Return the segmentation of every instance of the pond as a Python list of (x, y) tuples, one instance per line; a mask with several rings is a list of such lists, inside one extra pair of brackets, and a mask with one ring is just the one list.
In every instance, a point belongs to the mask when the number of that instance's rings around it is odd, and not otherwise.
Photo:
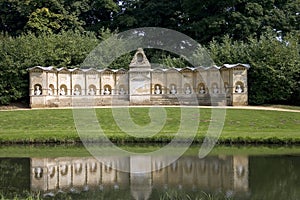
[[(150, 157), (146, 156), (99, 156), (97, 159), (86, 153), (83, 147), (28, 147), (20, 146), (18, 147), (0, 147), (0, 190), (3, 198), (12, 198), (16, 196), (23, 198), (30, 196), (45, 199), (166, 199), (298, 199), (300, 195), (300, 156), (298, 147), (291, 148), (275, 147), (218, 147), (207, 157), (200, 159), (195, 151), (196, 147), (192, 147), (187, 153), (171, 164), (162, 168), (171, 156)], [(57, 148), (59, 153), (53, 153), (53, 149)], [(121, 166), (124, 171), (116, 170)], [(133, 149), (136, 147), (127, 147)]]

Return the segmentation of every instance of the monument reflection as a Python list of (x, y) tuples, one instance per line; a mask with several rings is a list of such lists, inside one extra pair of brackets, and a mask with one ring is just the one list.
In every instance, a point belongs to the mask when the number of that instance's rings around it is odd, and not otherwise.
[[(201, 159), (195, 156), (190, 156), (182, 157), (167, 167), (163, 167), (168, 159), (167, 157), (157, 157), (133, 156), (129, 157), (105, 157), (96, 159), (92, 157), (85, 157), (81, 158), (73, 157), (47, 158), (30, 158), (31, 180), (30, 187), (32, 191), (41, 191), (45, 194), (55, 194), (62, 191), (67, 192), (71, 192), (117, 190), (129, 190), (133, 199), (149, 199), (153, 191), (161, 191), (169, 189), (193, 191), (197, 190), (206, 191), (221, 191), (230, 196), (236, 193), (247, 193), (249, 189), (248, 176), (249, 178), (249, 162), (247, 156), (212, 156)], [(121, 167), (126, 172), (116, 170)]]

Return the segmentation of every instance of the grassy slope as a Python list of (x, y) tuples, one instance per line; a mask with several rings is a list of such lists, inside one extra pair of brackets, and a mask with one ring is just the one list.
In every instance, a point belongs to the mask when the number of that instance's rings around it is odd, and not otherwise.
[[(300, 113), (285, 112), (277, 111), (249, 110), (227, 109), (226, 114), (226, 119), (223, 131), (220, 140), (228, 143), (233, 142), (254, 142), (259, 141), (267, 143), (279, 143), (285, 141), (289, 143), (297, 142), (300, 143)], [(9, 141), (14, 142), (43, 142), (47, 141), (58, 142), (74, 142), (80, 140), (75, 128), (72, 111), (71, 109), (49, 109), (47, 110), (34, 110), (0, 111), (0, 141), (5, 142)], [(114, 121), (111, 109), (107, 108), (96, 109), (97, 115), (103, 129), (109, 138), (115, 141), (136, 141), (136, 139), (123, 133)], [(177, 131), (180, 123), (180, 108), (165, 108), (168, 114), (166, 124), (159, 134), (147, 141), (157, 142), (162, 141), (169, 141)], [(150, 119), (148, 115), (148, 108), (130, 108), (130, 112), (134, 122), (141, 125), (146, 125)], [(210, 109), (200, 109), (200, 125), (198, 131), (197, 137), (200, 141), (206, 132), (208, 126), (210, 122)], [(191, 120), (193, 120), (192, 113)]]
[[(7, 146), (5, 145), (0, 147), (0, 157), (43, 157), (41, 158), (50, 157), (91, 157), (91, 154), (81, 145), (58, 145), (54, 146), (46, 145), (39, 145), (35, 146), (29, 145), (11, 145)], [(245, 155), (249, 156), (272, 155), (300, 155), (300, 146), (277, 146), (279, 145), (265, 146), (259, 145), (251, 146), (245, 145), (247, 146), (228, 146), (220, 145), (215, 147), (210, 153), (210, 155)], [(130, 152), (141, 153), (152, 152), (159, 149), (165, 145), (161, 144), (149, 144), (145, 145), (135, 144), (118, 145), (118, 147)], [(190, 156), (197, 156), (201, 145), (192, 145), (185, 153), (185, 155)]]

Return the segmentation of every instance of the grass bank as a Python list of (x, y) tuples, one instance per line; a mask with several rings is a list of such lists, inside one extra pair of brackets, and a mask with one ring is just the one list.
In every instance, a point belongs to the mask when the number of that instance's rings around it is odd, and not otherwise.
[[(223, 130), (218, 141), (221, 144), (300, 144), (300, 112), (290, 112), (262, 110), (227, 109)], [(19, 143), (17, 144), (44, 143), (80, 143), (80, 138), (76, 130), (74, 122), (72, 109), (46, 109), (42, 110), (26, 110), (0, 111), (0, 143), (4, 144)], [(179, 107), (165, 107), (166, 120), (163, 126), (158, 133), (151, 137), (136, 137), (126, 134), (117, 124), (111, 108), (100, 108), (95, 110), (97, 118), (106, 136), (114, 142), (119, 143), (135, 142), (142, 143), (163, 143), (171, 141), (174, 137), (175, 133), (179, 130), (181, 121), (181, 111)], [(199, 121), (195, 116), (192, 109), (187, 119), (184, 123), (189, 123), (194, 120), (198, 120), (198, 127), (194, 142), (197, 143), (202, 142), (208, 129), (209, 125), (212, 121), (211, 116), (212, 110), (208, 107), (199, 109), (200, 116)], [(133, 107), (129, 109), (129, 117), (138, 125), (145, 126), (150, 123), (149, 107)], [(90, 125), (87, 122), (87, 131)], [(135, 134), (140, 134), (137, 130)]]
[[(92, 156), (89, 152), (84, 146), (80, 145), (15, 145), (2, 145), (0, 148), (0, 158), (4, 157), (15, 158), (23, 158), (38, 157), (42, 158), (71, 157), (90, 157)], [(276, 155), (300, 155), (300, 145), (293, 146), (295, 145), (284, 146), (280, 145), (232, 145), (228, 146), (224, 145), (219, 145), (211, 149), (213, 150), (208, 154), (212, 156), (217, 155), (224, 155), (228, 156), (237, 155), (253, 156)], [(152, 152), (158, 150), (164, 146), (164, 144), (149, 144), (145, 145), (139, 144), (127, 144), (125, 145), (118, 145), (118, 147), (122, 149), (130, 152), (139, 153)], [(184, 155), (189, 156), (197, 156), (199, 152), (201, 145), (195, 144), (191, 145)]]

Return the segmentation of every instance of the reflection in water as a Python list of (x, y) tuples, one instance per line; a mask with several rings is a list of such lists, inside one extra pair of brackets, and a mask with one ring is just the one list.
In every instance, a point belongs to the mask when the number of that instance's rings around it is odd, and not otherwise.
[[(183, 157), (166, 167), (162, 168), (165, 164), (167, 158), (157, 157), (133, 156), (131, 157), (105, 157), (101, 158), (101, 162), (91, 157), (78, 158), (72, 157), (50, 158), (31, 158), (30, 166), (31, 170), (31, 185), (30, 187), (32, 191), (42, 191), (50, 196), (62, 191), (74, 193), (84, 191), (129, 190), (133, 199), (149, 199), (154, 191), (162, 191), (170, 189), (186, 191), (222, 191), (228, 198), (238, 193), (242, 193), (247, 194), (249, 189), (248, 177), (249, 173), (248, 167), (249, 165), (247, 156), (219, 156), (207, 157), (203, 159), (196, 157)], [(117, 171), (115, 168), (121, 168), (128, 172)]]
[[(300, 193), (299, 187), (300, 183), (300, 156), (288, 156), (212, 156), (201, 159), (191, 156), (181, 158), (167, 167), (162, 168), (171, 157), (145, 157), (141, 156), (131, 157), (102, 157), (101, 162), (91, 157), (85, 157), (79, 158), (71, 157), (49, 158), (0, 158), (0, 197), (6, 199), (13, 199), (17, 194), (21, 199), (28, 196), (28, 191), (33, 191), (33, 194), (41, 192), (41, 196), (50, 197), (57, 199), (177, 199), (223, 199), (227, 197), (234, 199), (291, 199), (299, 199)], [(116, 167), (124, 169), (125, 172), (115, 170)], [(215, 198), (207, 198), (204, 194), (210, 195)], [(149, 169), (154, 170), (148, 174)]]

